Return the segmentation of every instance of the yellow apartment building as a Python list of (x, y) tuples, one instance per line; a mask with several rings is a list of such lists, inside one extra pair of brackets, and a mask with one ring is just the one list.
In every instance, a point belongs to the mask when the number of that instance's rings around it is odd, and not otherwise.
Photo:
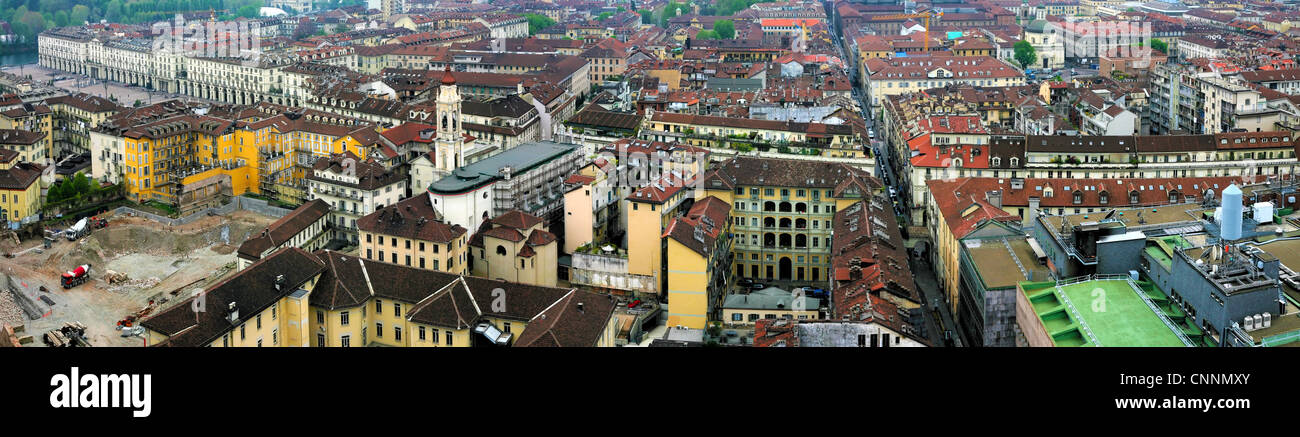
[(667, 247), (662, 233), (676, 216), (680, 209), (696, 196), (694, 185), (698, 177), (684, 179), (670, 172), (657, 181), (634, 191), (624, 201), (622, 209), (627, 216), (627, 230), (636, 232), (628, 232), (626, 245), (628, 257), (627, 274), (653, 277), (661, 296), (668, 288), (664, 259)]
[(213, 117), (181, 115), (127, 129), (124, 133), (124, 176), (128, 198), (136, 202), (155, 201), (178, 206), (182, 213), (212, 205), (220, 199), (220, 195), (235, 196), (248, 192), (259, 193), (257, 166), (259, 151), (257, 146), (244, 141), (245, 134), (237, 134), (232, 122)]
[(8, 130), (29, 131), (28, 135), (23, 136), (25, 142), (8, 142), (0, 137), (0, 147), (9, 148), (20, 153), (22, 161), (44, 164), (50, 164), (55, 157), (53, 149), (53, 140), (54, 136), (52, 112), (48, 105), (36, 103), (24, 103), (16, 107), (0, 112), (0, 130)]
[(734, 274), (758, 281), (770, 281), (792, 286), (815, 284), (826, 285), (830, 277), (831, 237), (835, 211), (869, 194), (871, 177), (868, 171), (846, 164), (811, 161), (757, 158), (741, 156), (724, 162), (705, 176), (702, 193), (731, 203), (730, 217), (734, 241), (732, 245)]
[(0, 221), (20, 221), (25, 223), (35, 220), (38, 216), (42, 202), (41, 190), (39, 180), (41, 175), (45, 168), (41, 165), (19, 161), (17, 152), (6, 149), (0, 149)]
[(730, 220), (729, 215), (731, 206), (721, 199), (710, 196), (697, 201), (684, 216), (674, 218), (662, 235), (666, 242), (667, 265), (668, 326), (681, 326), (694, 329), (704, 329), (708, 321), (717, 317), (717, 311), (731, 281), (731, 271), (728, 267), (731, 260)]

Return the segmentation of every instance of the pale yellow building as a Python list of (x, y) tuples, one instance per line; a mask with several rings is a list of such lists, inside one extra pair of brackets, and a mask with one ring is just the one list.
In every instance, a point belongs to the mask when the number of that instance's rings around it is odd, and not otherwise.
[(373, 346), (424, 347), (479, 347), (502, 346), (541, 347), (613, 347), (616, 334), (615, 302), (608, 297), (582, 291), (509, 283), (371, 261), (332, 251), (307, 252), (297, 248), (283, 248), (200, 294), (142, 321), (147, 345), (183, 347), (273, 347), (348, 347)]
[(541, 218), (516, 210), (512, 210), (485, 222), (470, 240), (471, 254), (471, 274), (475, 276), (512, 282), (554, 287), (558, 280), (558, 267), (559, 245), (556, 236), (547, 230)]

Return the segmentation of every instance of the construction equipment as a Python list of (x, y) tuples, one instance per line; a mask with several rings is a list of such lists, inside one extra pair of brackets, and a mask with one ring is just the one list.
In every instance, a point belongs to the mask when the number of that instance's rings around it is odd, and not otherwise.
[(90, 264), (84, 264), (72, 270), (62, 274), (61, 280), (61, 284), (64, 289), (69, 289), (83, 283), (88, 279), (91, 266)]
[(920, 18), (924, 19), (925, 34), (924, 35), (924, 51), (928, 53), (930, 40), (929, 36), (930, 28), (930, 20), (933, 16), (936, 20), (943, 16), (943, 12), (929, 11), (910, 14), (899, 14), (879, 15), (870, 17), (870, 21), (887, 21), (904, 20), (916, 18)]
[(89, 219), (93, 229), (101, 229), (107, 227), (108, 223), (107, 219), (98, 218), (97, 216), (93, 216)]
[(73, 322), (67, 322), (60, 328), (49, 331), (44, 334), (44, 341), (47, 346), (54, 347), (90, 347), (91, 345), (85, 335), (86, 326), (79, 322), (75, 321)]
[(65, 237), (70, 241), (74, 241), (90, 233), (90, 226), (87, 218), (83, 218), (78, 221), (70, 228), (65, 231)]

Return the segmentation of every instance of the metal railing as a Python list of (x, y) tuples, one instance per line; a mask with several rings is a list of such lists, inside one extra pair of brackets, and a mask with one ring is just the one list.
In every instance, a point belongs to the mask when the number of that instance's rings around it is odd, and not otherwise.
[(1194, 345), (1190, 339), (1185, 334), (1182, 329), (1175, 324), (1163, 311), (1161, 311), (1145, 292), (1140, 289), (1135, 282), (1128, 280), (1127, 282), (1131, 288), (1158, 317), (1186, 346), (1193, 347)]

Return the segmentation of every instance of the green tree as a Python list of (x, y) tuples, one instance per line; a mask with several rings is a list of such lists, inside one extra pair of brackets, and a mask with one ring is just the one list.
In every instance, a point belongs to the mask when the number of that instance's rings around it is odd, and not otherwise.
[(666, 29), (671, 19), (677, 16), (685, 13), (689, 11), (689, 9), (686, 4), (674, 2), (670, 0), (668, 4), (664, 6), (664, 8), (660, 18), (660, 25)]
[(89, 19), (91, 12), (90, 8), (85, 5), (76, 5), (71, 11), (69, 15), (69, 24), (75, 26), (83, 25)]
[(636, 11), (640, 15), (642, 24), (653, 24), (653, 16), (654, 12), (652, 10), (642, 9)]
[(77, 172), (72, 179), (69, 192), (64, 193), (69, 197), (78, 197), (86, 195), (90, 193), (91, 189), (89, 180), (83, 172)]
[(554, 20), (544, 15), (532, 13), (523, 14), (528, 21), (529, 25), (529, 34), (533, 35), (547, 28), (556, 24)]
[(46, 200), (47, 203), (52, 203), (60, 201), (66, 198), (65, 191), (65, 184), (61, 183), (56, 183), (50, 187), (47, 193)]
[(1161, 53), (1168, 54), (1168, 44), (1160, 39), (1151, 39), (1151, 48), (1161, 52)]
[(1036, 63), (1037, 59), (1036, 49), (1027, 41), (1022, 40), (1013, 45), (1014, 53), (1014, 58), (1019, 64), (1020, 62), (1022, 68), (1028, 68)]
[(720, 38), (717, 32), (713, 30), (700, 30), (695, 37), (695, 39), (702, 40), (715, 40)]
[(734, 22), (731, 20), (718, 20), (713, 24), (713, 29), (721, 39), (731, 39), (735, 37), (735, 31)]
[(609, 12), (603, 12), (598, 15), (597, 20), (598, 21), (605, 21), (612, 17), (613, 13)]

